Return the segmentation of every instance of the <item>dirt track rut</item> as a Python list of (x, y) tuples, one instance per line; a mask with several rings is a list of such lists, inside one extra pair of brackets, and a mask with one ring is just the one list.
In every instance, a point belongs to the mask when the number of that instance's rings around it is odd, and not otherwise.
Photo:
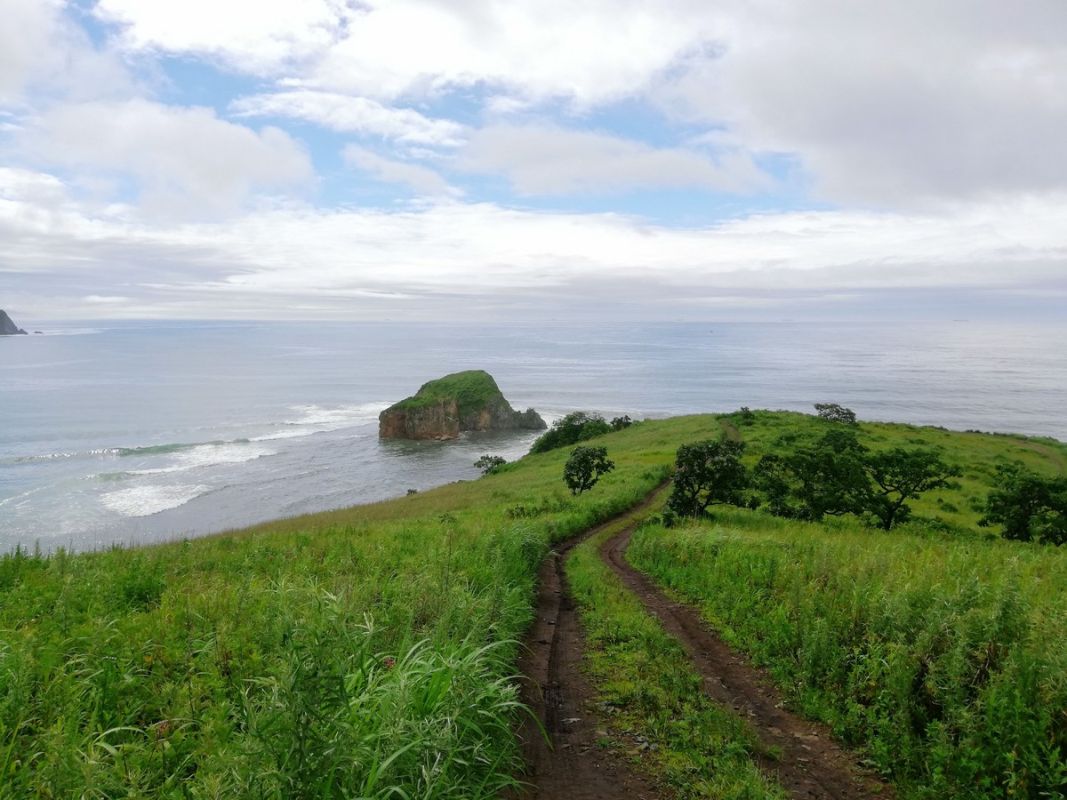
[(893, 792), (859, 767), (854, 756), (833, 742), (827, 729), (788, 712), (770, 681), (708, 628), (694, 609), (674, 602), (625, 560), (624, 552), (637, 525), (666, 491), (662, 487), (633, 509), (559, 545), (541, 566), (536, 620), (528, 633), (520, 668), (523, 674), (522, 699), (544, 727), (548, 742), (532, 718), (525, 721), (520, 731), (526, 765), (527, 790), (515, 796), (529, 800), (650, 800), (671, 795), (631, 768), (620, 754), (597, 745), (605, 724), (596, 715), (596, 694), (581, 671), (584, 644), (577, 611), (566, 580), (564, 562), (570, 549), (610, 527), (623, 527), (600, 547), (600, 555), (645, 607), (686, 650), (703, 680), (704, 689), (713, 699), (747, 718), (766, 751), (777, 755), (758, 757), (760, 766), (798, 800), (891, 800)]

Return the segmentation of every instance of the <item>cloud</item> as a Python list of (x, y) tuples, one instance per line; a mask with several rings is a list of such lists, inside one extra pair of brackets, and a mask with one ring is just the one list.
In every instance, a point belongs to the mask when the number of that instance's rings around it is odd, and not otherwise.
[(933, 4), (919, 0), (860, 5), (831, 0), (726, 0), (722, 2), (622, 0), (446, 3), (435, 0), (374, 0), (352, 7), (338, 0), (262, 3), (251, 0), (192, 0), (188, 3), (101, 0), (97, 14), (120, 25), (127, 49), (212, 56), (239, 70), (281, 78), (287, 89), (277, 97), (257, 96), (254, 106), (360, 132), (410, 126), (426, 139), (452, 134), (415, 119), (390, 121), (364, 99), (341, 103), (337, 94), (394, 102), (452, 95), (473, 98), (492, 114), (540, 106), (582, 113), (622, 101), (653, 104), (674, 119), (715, 130), (738, 151), (788, 155), (799, 163), (821, 199), (888, 208), (917, 207), (927, 203), (989, 198), (1001, 193), (1055, 192), (1067, 179), (1067, 50), (1062, 45), (1067, 7), (1061, 0), (949, 0)]
[(231, 68), (256, 74), (271, 74), (322, 51), (337, 39), (349, 14), (343, 0), (301, 0), (297, 2), (282, 0), (184, 0), (180, 4), (164, 0), (98, 0), (93, 13), (103, 21), (119, 26), (121, 33), (120, 44), (126, 51), (205, 55), (219, 60)]
[(784, 3), (766, 0), (720, 6), (731, 22), (717, 50), (692, 55), (650, 96), (666, 113), (726, 129), (733, 140), (755, 150), (794, 154), (799, 158), (821, 196), (839, 202), (903, 208), (929, 202), (988, 198), (996, 194), (1059, 191), (1067, 182), (1067, 52), (1061, 41), (1067, 27), (1067, 5), (1049, 0), (1027, 0), (1009, 5), (991, 1), (926, 3), (921, 0), (855, 5), (826, 0)]
[(372, 135), (407, 143), (447, 147), (457, 146), (463, 142), (464, 126), (450, 120), (429, 118), (412, 109), (388, 107), (375, 100), (327, 92), (307, 90), (293, 90), (254, 95), (240, 98), (231, 103), (231, 110), (239, 116), (267, 116), (286, 117), (309, 121), (338, 132)]
[(311, 0), (295, 3), (248, 0), (188, 0), (179, 6), (162, 0), (99, 0), (97, 15), (121, 26), (123, 47), (136, 52), (158, 50), (211, 56), (235, 69), (256, 74), (279, 74), (304, 87), (389, 99), (491, 84), (531, 98), (563, 97), (582, 107), (633, 95), (648, 86), (652, 77), (671, 66), (677, 56), (706, 37), (709, 16), (692, 13), (702, 6), (692, 1), (670, 10), (656, 3), (633, 0), (597, 0), (576, 5), (562, 0), (498, 3), (444, 3), (439, 0), (372, 0), (352, 6), (339, 0)]
[(371, 2), (348, 25), (345, 35), (328, 49), (306, 77), (310, 84), (390, 97), (435, 93), (461, 87), (496, 86), (530, 99), (565, 98), (581, 108), (635, 95), (649, 86), (654, 76), (671, 66), (680, 53), (699, 42), (707, 33), (708, 16), (677, 12), (699, 8), (689, 1), (664, 14), (661, 4), (628, 0), (596, 0), (579, 4), (559, 0), (507, 3), (443, 3), (436, 0), (399, 0), (392, 2)]
[(133, 83), (120, 59), (108, 50), (97, 50), (82, 29), (70, 21), (63, 13), (65, 4), (59, 0), (0, 0), (0, 100), (0, 105), (21, 108), (29, 100), (40, 101), (43, 97), (60, 95), (80, 99), (90, 99), (129, 94), (133, 87)]
[(343, 152), (343, 158), (347, 164), (370, 174), (380, 181), (408, 186), (418, 194), (425, 196), (437, 196), (448, 195), (457, 196), (461, 193), (449, 185), (447, 181), (433, 170), (420, 165), (388, 159), (356, 145), (347, 145)]
[(287, 133), (269, 126), (258, 131), (217, 118), (211, 109), (171, 107), (143, 100), (114, 103), (62, 104), (39, 115), (21, 138), (23, 149), (43, 162), (81, 171), (132, 177), (138, 181), (143, 204), (156, 213), (204, 216), (235, 211), (253, 190), (288, 187), (308, 181), (313, 173), (307, 154)]
[[(325, 316), (470, 316), (475, 306), (513, 318), (543, 315), (562, 304), (602, 316), (624, 306), (637, 318), (768, 308), (789, 315), (792, 301), (848, 306), (852, 297), (920, 295), (951, 297), (967, 292), (1060, 298), (1067, 289), (1067, 230), (1055, 223), (1067, 214), (1067, 198), (970, 207), (936, 215), (833, 211), (764, 214), (699, 228), (671, 228), (616, 214), (519, 211), (492, 204), (441, 201), (399, 211), (284, 209), (250, 212), (222, 223), (172, 224), (103, 217), (69, 200), (4, 189), (0, 174), (0, 238), (6, 243), (0, 266), (8, 275), (7, 286), (22, 306), (69, 303), (89, 315), (115, 312), (204, 317), (291, 315), (295, 304), (314, 305)], [(12, 181), (21, 186), (52, 186), (55, 178), (16, 175)], [(84, 301), (87, 295), (131, 298), (123, 305)]]
[(606, 134), (541, 125), (497, 125), (482, 129), (473, 134), (457, 163), (459, 169), (471, 172), (506, 176), (516, 191), (526, 195), (617, 192), (645, 188), (700, 188), (722, 191), (743, 192), (766, 186), (770, 182), (744, 154), (728, 151), (716, 161), (697, 151), (678, 148), (660, 148)]

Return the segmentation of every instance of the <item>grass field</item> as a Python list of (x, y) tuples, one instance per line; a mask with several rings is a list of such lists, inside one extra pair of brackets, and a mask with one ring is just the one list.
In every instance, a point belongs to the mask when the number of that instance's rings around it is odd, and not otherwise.
[(528, 458), (496, 475), (384, 503), (280, 521), (232, 534), (142, 549), (41, 557), (20, 553), (0, 558), (0, 792), (9, 797), (388, 797), (490, 797), (512, 779), (517, 751), (510, 731), (518, 712), (512, 675), (518, 640), (530, 620), (533, 580), (551, 541), (568, 536), (635, 503), (662, 481), (675, 441), (699, 423), (637, 426), (611, 441), (617, 469), (593, 492), (573, 499), (560, 481), (565, 451)]
[[(1054, 441), (1018, 439), (889, 425), (863, 425), (862, 439), (872, 447), (908, 444), (943, 447), (946, 456), (965, 470), (958, 486), (935, 492), (914, 503), (917, 518), (889, 534), (866, 527), (853, 517), (817, 525), (736, 509), (716, 511), (712, 522), (678, 528), (645, 527), (634, 537), (629, 560), (684, 600), (696, 604), (729, 642), (768, 667), (798, 709), (829, 724), (843, 740), (865, 749), (874, 763), (900, 786), (905, 796), (919, 798), (1065, 797), (1067, 781), (1067, 551), (1003, 541), (975, 525), (996, 464), (1012, 459), (1049, 474), (1063, 469), (1064, 446)], [(757, 455), (781, 437), (818, 421), (760, 414), (755, 425), (737, 429)]]
[[(530, 620), (535, 570), (551, 544), (635, 504), (662, 480), (679, 444), (719, 435), (720, 420), (705, 416), (644, 423), (600, 439), (618, 466), (594, 490), (574, 499), (560, 480), (568, 449), (526, 458), (491, 476), (384, 503), (286, 520), (205, 539), (140, 549), (45, 557), (22, 553), (0, 557), (0, 797), (367, 797), (472, 798), (496, 796), (516, 775), (516, 643)], [(719, 525), (692, 531), (646, 529), (637, 542), (650, 571), (701, 602), (738, 643), (772, 665), (802, 705), (869, 749), (880, 764), (899, 757), (901, 778), (952, 787), (967, 773), (995, 781), (1019, 774), (1016, 796), (1034, 796), (1031, 764), (1054, 761), (1063, 731), (1064, 663), (1064, 554), (1045, 548), (987, 540), (988, 532), (976, 533), (977, 505), (998, 461), (1017, 458), (1042, 471), (1062, 469), (1065, 450), (1055, 442), (866, 424), (862, 435), (872, 447), (913, 439), (941, 445), (966, 471), (959, 484), (915, 503), (916, 518), (899, 532), (877, 533), (855, 522), (803, 527), (747, 511), (723, 516)], [(629, 634), (621, 644), (597, 631), (645, 625), (618, 599), (593, 604), (592, 565), (578, 558), (573, 580), (586, 599), (595, 679), (598, 654), (625, 645), (637, 685), (651, 681), (655, 659), (677, 657), (651, 632)], [(934, 700), (962, 713), (921, 733), (891, 738), (913, 710), (890, 714), (893, 704), (927, 702), (898, 683), (907, 670), (854, 670), (864, 642), (878, 647), (887, 664), (911, 663), (912, 639), (938, 655), (919, 684), (945, 688)], [(734, 429), (752, 445), (749, 457), (814, 420), (801, 415), (758, 413), (756, 424)], [(983, 709), (963, 702), (970, 696), (997, 700), (985, 737), (1025, 742), (986, 763), (987, 751), (970, 749), (966, 723)], [(718, 552), (754, 567), (730, 585), (737, 612), (711, 605), (698, 578), (719, 575)], [(604, 692), (621, 698), (633, 727), (653, 718), (659, 689), (627, 695), (615, 675), (597, 677)], [(676, 709), (711, 746), (731, 724), (695, 700)], [(674, 732), (663, 722), (662, 768), (691, 779), (720, 760), (667, 761)], [(850, 675), (860, 699), (839, 710), (826, 676)], [(670, 577), (685, 551), (704, 568)], [(678, 698), (691, 682), (680, 663), (670, 691)], [(963, 682), (976, 662), (981, 679), (977, 695)], [(744, 746), (724, 755), (747, 769)], [(810, 651), (791, 623), (822, 644)], [(911, 620), (899, 635), (892, 621)], [(778, 601), (783, 590), (797, 605)]]

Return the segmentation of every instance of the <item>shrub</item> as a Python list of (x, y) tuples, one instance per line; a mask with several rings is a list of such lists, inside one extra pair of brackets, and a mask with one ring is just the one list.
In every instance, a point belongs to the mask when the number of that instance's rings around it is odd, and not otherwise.
[(610, 423), (611, 429), (614, 431), (619, 431), (631, 426), (633, 423), (632, 419), (627, 415), (623, 415), (612, 419)]
[(501, 467), (508, 463), (503, 457), (499, 456), (486, 454), (482, 456), (474, 462), (474, 466), (480, 470), (483, 476), (494, 474), (499, 471)]
[(538, 438), (531, 447), (531, 453), (542, 453), (550, 450), (584, 441), (597, 436), (611, 432), (612, 428), (600, 415), (577, 411), (569, 414), (553, 423), (552, 427)]
[(816, 403), (814, 406), (819, 418), (834, 423), (852, 425), (857, 425), (857, 420), (855, 412), (850, 409), (835, 403)]

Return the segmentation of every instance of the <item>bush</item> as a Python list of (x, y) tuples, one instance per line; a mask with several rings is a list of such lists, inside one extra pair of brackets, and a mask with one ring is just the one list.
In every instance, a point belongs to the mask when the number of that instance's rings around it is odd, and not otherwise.
[(814, 405), (816, 410), (818, 417), (827, 421), (840, 424), (854, 425), (858, 424), (855, 412), (850, 409), (835, 403), (818, 403)]
[(619, 431), (631, 426), (633, 423), (632, 419), (627, 415), (613, 418), (610, 423), (611, 429), (614, 431)]
[(480, 470), (483, 476), (494, 474), (502, 467), (508, 463), (504, 457), (486, 454), (482, 456), (474, 462), (474, 466)]
[(614, 463), (607, 458), (606, 447), (584, 447), (580, 446), (574, 450), (565, 465), (564, 472), (564, 481), (574, 495), (578, 495), (591, 488), (598, 482), (600, 477), (614, 469)]
[(538, 438), (531, 447), (531, 453), (541, 453), (580, 442), (611, 432), (612, 428), (601, 415), (578, 411), (569, 414), (553, 423), (552, 427)]

